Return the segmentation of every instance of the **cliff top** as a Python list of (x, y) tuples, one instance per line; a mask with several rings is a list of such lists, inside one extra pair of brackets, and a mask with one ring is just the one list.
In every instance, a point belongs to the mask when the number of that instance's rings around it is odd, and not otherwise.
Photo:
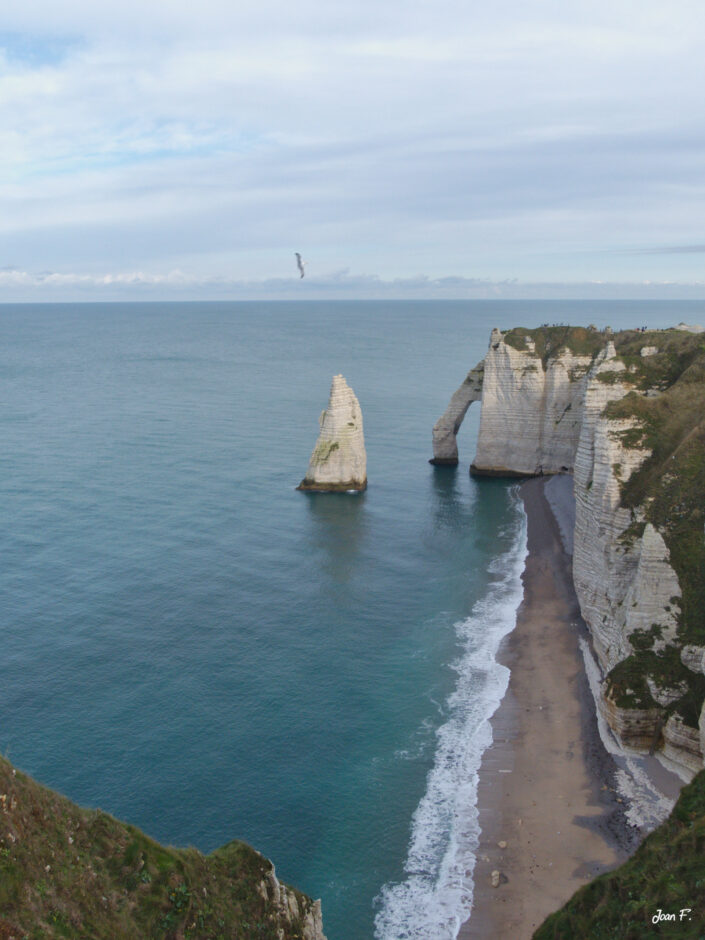
[(0, 756), (0, 938), (84, 938), (94, 940), (130, 940), (136, 937), (168, 938), (285, 938), (291, 940), (305, 936), (302, 919), (313, 904), (309, 898), (288, 888), (286, 899), (296, 898), (294, 916), (283, 915), (277, 902), (278, 889), (270, 862), (243, 842), (231, 842), (206, 857), (194, 849), (176, 849), (158, 844), (135, 827), (119, 821), (100, 810), (86, 810), (30, 779)]
[(559, 355), (565, 350), (575, 355), (593, 358), (603, 349), (610, 340), (614, 343), (617, 354), (633, 372), (646, 381), (659, 377), (667, 362), (672, 370), (680, 371), (678, 361), (681, 357), (705, 345), (705, 333), (687, 329), (683, 326), (661, 330), (625, 330), (614, 333), (609, 327), (600, 331), (595, 326), (581, 327), (561, 324), (551, 325), (545, 324), (536, 328), (516, 327), (502, 332), (504, 342), (515, 349), (535, 355), (540, 358), (545, 366), (548, 360)]

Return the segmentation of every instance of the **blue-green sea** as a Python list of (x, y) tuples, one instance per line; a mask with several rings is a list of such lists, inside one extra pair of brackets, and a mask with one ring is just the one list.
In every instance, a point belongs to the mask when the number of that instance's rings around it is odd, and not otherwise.
[[(493, 659), (521, 597), (526, 524), (514, 483), (469, 477), (478, 414), (471, 409), (459, 439), (462, 465), (456, 470), (429, 466), (432, 426), (470, 367), (484, 355), (491, 327), (561, 322), (619, 326), (705, 321), (705, 303), (583, 302), (280, 302), (0, 305), (0, 632), (0, 748), (16, 765), (83, 805), (98, 806), (172, 845), (193, 845), (206, 852), (234, 838), (246, 840), (274, 860), (280, 878), (321, 899), (328, 940), (454, 939), (471, 906), (473, 853), (477, 837), (473, 790), (480, 754), (491, 739), (486, 720), (504, 691), (508, 672)], [(295, 490), (308, 464), (333, 374), (341, 372), (357, 394), (364, 416), (369, 486), (363, 495), (304, 494)]]

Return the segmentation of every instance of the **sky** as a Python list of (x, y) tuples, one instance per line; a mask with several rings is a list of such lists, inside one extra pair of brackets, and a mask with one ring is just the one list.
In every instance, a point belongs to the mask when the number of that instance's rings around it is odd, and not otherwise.
[[(625, 296), (705, 297), (705, 5), (701, 0), (492, 0), (361, 0), (333, 3), (328, 0), (167, 0), (9, 0), (0, 11), (0, 301), (202, 298)], [(295, 250), (307, 260), (305, 279), (297, 277)]]

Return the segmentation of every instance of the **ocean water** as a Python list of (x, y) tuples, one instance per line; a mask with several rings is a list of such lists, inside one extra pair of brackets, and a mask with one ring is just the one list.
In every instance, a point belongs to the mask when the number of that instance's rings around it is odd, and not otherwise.
[[(484, 355), (490, 328), (551, 322), (667, 325), (705, 320), (703, 303), (493, 302), (382, 302), (0, 305), (0, 630), (0, 749), (24, 770), (75, 800), (129, 820), (162, 841), (209, 851), (233, 838), (245, 839), (274, 860), (280, 877), (323, 901), (325, 931), (331, 940), (453, 938), (470, 907), (475, 839), (474, 784), (481, 750), (491, 742), (486, 719), (501, 698), (508, 676), (493, 658), (520, 601), (526, 526), (514, 483), (468, 477), (480, 409), (472, 407), (459, 438), (462, 465), (456, 470), (429, 466), (431, 427), (470, 367)], [(301, 494), (294, 489), (305, 472), (333, 373), (343, 372), (362, 404), (368, 455), (369, 489), (362, 495)]]

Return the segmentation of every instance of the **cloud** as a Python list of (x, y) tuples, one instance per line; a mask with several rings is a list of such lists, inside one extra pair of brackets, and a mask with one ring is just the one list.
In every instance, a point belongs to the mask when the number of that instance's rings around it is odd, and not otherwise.
[(701, 116), (702, 59), (698, 38), (705, 24), (705, 8), (677, 0), (666, 10), (654, 0), (643, 0), (636, 18), (630, 5), (502, 0), (491, 7), (448, 0), (429, 5), (358, 3), (344, 6), (308, 0), (294, 6), (275, 0), (246, 4), (207, 0), (202, 3), (68, 0), (59, 8), (47, 0), (27, 0), (2, 14), (6, 33), (0, 36), (0, 258), (13, 258), (21, 268), (98, 273), (103, 270), (189, 270), (205, 285), (218, 278), (262, 281), (285, 274), (293, 251), (299, 248), (318, 272), (347, 266), (379, 271), (386, 283), (427, 271), (432, 279), (447, 277), (560, 281), (697, 279), (697, 251), (648, 251), (648, 245), (699, 245), (705, 208), (705, 123)]
[(700, 254), (705, 253), (705, 244), (693, 244), (691, 245), (675, 245), (646, 248), (632, 249), (634, 252), (646, 254)]
[(299, 276), (250, 280), (221, 277), (200, 277), (175, 269), (162, 274), (136, 271), (93, 274), (47, 271), (33, 272), (7, 267), (0, 270), (0, 290), (9, 302), (47, 301), (112, 301), (142, 299), (179, 301), (200, 299), (225, 300), (264, 299), (273, 300), (388, 299), (427, 299), (450, 300), (491, 299), (600, 299), (705, 299), (705, 281), (683, 284), (664, 282), (525, 282), (515, 279), (498, 280), (455, 276), (435, 278), (422, 274), (411, 277), (385, 279), (375, 274), (359, 274), (345, 270), (334, 271), (317, 278), (300, 281)]

